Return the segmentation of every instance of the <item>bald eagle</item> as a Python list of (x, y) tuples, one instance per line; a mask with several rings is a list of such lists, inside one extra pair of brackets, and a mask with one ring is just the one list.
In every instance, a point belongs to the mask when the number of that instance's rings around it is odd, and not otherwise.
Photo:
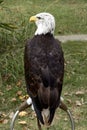
[(27, 91), (32, 100), (33, 105), (37, 116), (38, 121), (45, 125), (50, 125), (52, 121), (56, 110), (60, 103), (60, 98), (62, 89), (64, 73), (64, 59), (63, 52), (61, 47), (61, 43), (56, 39), (54, 37), (55, 24), (55, 20), (53, 16), (51, 14), (47, 13), (40, 13), (30, 18), (30, 22), (35, 22), (37, 28), (33, 38), (27, 42), (26, 46), (25, 46), (24, 65), (25, 73), (25, 77), (27, 89)]
[(30, 18), (30, 22), (35, 22), (37, 29), (33, 38), (27, 42), (26, 47), (25, 45), (24, 62), (25, 78), (27, 90), (29, 97), (25, 102), (23, 102), (19, 108), (15, 113), (12, 119), (11, 123), (10, 130), (13, 130), (14, 129), (14, 125), (16, 118), (19, 113), (20, 112), (24, 110), (28, 107), (32, 105), (36, 113), (38, 126), (39, 130), (41, 130), (41, 124), (48, 126), (52, 123), (55, 112), (58, 107), (59, 107), (63, 110), (66, 111), (69, 117), (71, 122), (71, 126), (72, 130), (75, 130), (75, 127), (73, 118), (71, 113), (67, 107), (62, 101), (60, 97), (61, 95), (63, 82), (64, 72), (64, 57), (63, 52), (61, 47), (61, 43), (56, 39), (54, 37), (55, 24), (55, 20), (53, 16), (51, 14), (47, 13), (40, 13)]

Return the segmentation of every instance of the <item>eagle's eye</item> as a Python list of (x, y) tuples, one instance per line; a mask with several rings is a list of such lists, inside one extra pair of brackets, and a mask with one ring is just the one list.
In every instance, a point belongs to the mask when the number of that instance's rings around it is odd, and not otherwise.
[(38, 16), (37, 18), (40, 19), (42, 18)]

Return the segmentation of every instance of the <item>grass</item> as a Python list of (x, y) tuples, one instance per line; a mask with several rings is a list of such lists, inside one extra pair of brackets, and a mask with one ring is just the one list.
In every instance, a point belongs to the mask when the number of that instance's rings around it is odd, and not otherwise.
[[(50, 0), (51, 1), (43, 0), (38, 0), (38, 2), (35, 0), (25, 0), (27, 1), (21, 0), (15, 0), (8, 1), (10, 0), (4, 0), (4, 3), (1, 4), (0, 9), (0, 21), (2, 22), (11, 23), (18, 28), (11, 32), (0, 28), (0, 129), (4, 130), (8, 130), (9, 129), (10, 121), (9, 115), (19, 106), (22, 101), (26, 99), (26, 90), (24, 78), (23, 62), (24, 48), (26, 39), (31, 37), (34, 33), (35, 29), (35, 25), (33, 24), (29, 24), (29, 18), (30, 16), (40, 12), (46, 11), (51, 13), (55, 16), (56, 22), (56, 26), (55, 35), (80, 34), (87, 34), (87, 1), (85, 0), (54, 0), (56, 1)], [(64, 98), (66, 103), (69, 107), (74, 115), (76, 127), (76, 130), (86, 130), (87, 126), (87, 116), (86, 118), (87, 113), (86, 109), (87, 99), (87, 92), (86, 88), (87, 82), (87, 43), (85, 42), (69, 42), (67, 43), (62, 45), (64, 51), (65, 57), (65, 73), (63, 90), (62, 94)], [(35, 114), (30, 110), (32, 109), (27, 109), (28, 115), (22, 118), (19, 117), (17, 121), (24, 120), (28, 123), (25, 125), (21, 126), (16, 120), (16, 124), (15, 129), (20, 130), (20, 129), (24, 130), (29, 129), (36, 129), (36, 121)], [(55, 129), (65, 130), (69, 130), (70, 128), (70, 124), (68, 123), (68, 119), (66, 113), (65, 113), (60, 110), (56, 112), (55, 121), (54, 119), (55, 125)], [(75, 93), (79, 91), (80, 91), (84, 94), (80, 94), (78, 95)], [(78, 104), (78, 100), (81, 104), (79, 107)], [(54, 129), (53, 125), (50, 129)]]
[[(56, 29), (55, 33), (56, 35), (61, 34), (65, 34), (82, 33), (87, 33), (87, 4), (86, 0), (76, 0), (78, 1), (72, 0), (70, 3), (70, 0), (58, 0), (52, 1), (54, 0), (46, 1), (48, 0), (41, 1), (43, 0), (38, 0), (38, 2), (35, 0), (25, 0), (27, 1), (21, 0), (17, 1), (11, 0), (9, 3), (9, 0), (3, 0), (5, 1), (4, 4), (2, 4), (0, 15), (1, 15), (0, 20), (4, 19), (3, 20), (3, 22), (10, 22), (14, 24), (14, 25), (18, 27), (18, 31), (17, 29), (16, 35), (18, 35), (17, 32), (18, 32), (21, 36), (20, 31), (27, 37), (31, 36), (32, 33), (30, 32), (28, 24), (29, 24), (28, 21), (29, 17), (35, 14), (40, 12), (44, 12), (44, 11), (52, 13), (55, 17), (56, 21)], [(27, 30), (25, 32), (24, 28), (25, 29)], [(24, 31), (24, 34), (23, 32)]]
[[(23, 1), (25, 0), (13, 1), (15, 0), (8, 1), (10, 0), (4, 0), (0, 7), (0, 21), (10, 23), (12, 23), (18, 29), (16, 29), (12, 32), (2, 29), (0, 29), (0, 60), (0, 69), (1, 75), (7, 74), (6, 75), (12, 80), (17, 80), (19, 76), (19, 73), (23, 74), (23, 67), (21, 66), (22, 65), (17, 63), (21, 60), (23, 65), (23, 53), (20, 55), (21, 52), (23, 52), (23, 48), (25, 43), (25, 40), (31, 37), (34, 33), (35, 29), (35, 25), (33, 24), (29, 24), (29, 18), (30, 16), (40, 12), (46, 11), (51, 13), (55, 16), (56, 22), (56, 26), (55, 35), (72, 34), (82, 34), (82, 33), (86, 34), (87, 32), (87, 4), (86, 0), (76, 0), (78, 1), (72, 0), (70, 3), (70, 0), (58, 0), (52, 1), (54, 0), (46, 1), (48, 0), (41, 1), (43, 0), (38, 0), (38, 3), (36, 0), (28, 1), (30, 0)], [(18, 56), (18, 58), (14, 57), (15, 54), (19, 55)], [(19, 65), (21, 69), (19, 71)], [(12, 60), (9, 59), (13, 59), (13, 63)], [(15, 64), (15, 69), (14, 67)], [(9, 77), (8, 75), (9, 72)]]

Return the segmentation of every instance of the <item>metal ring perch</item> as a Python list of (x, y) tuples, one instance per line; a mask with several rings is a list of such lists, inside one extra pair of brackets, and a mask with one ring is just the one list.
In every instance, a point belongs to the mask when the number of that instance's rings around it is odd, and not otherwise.
[[(14, 126), (16, 118), (19, 113), (32, 105), (32, 100), (31, 102), (29, 97), (19, 108), (20, 109), (16, 111), (12, 119), (10, 127), (10, 130), (14, 130)], [(75, 130), (75, 126), (74, 121), (72, 115), (70, 111), (67, 107), (62, 101), (61, 99), (60, 104), (60, 106), (59, 106), (62, 110), (66, 111), (69, 117), (71, 124), (71, 129), (74, 130)]]

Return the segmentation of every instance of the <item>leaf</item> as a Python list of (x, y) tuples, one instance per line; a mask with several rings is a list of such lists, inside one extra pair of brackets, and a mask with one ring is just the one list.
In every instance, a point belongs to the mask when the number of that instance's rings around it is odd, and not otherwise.
[(29, 98), (29, 96), (28, 95), (22, 96), (20, 94), (19, 99), (22, 101), (26, 101), (24, 100)]
[(27, 125), (27, 122), (25, 121), (19, 121), (18, 124), (25, 125)]
[(22, 94), (22, 91), (18, 91), (17, 94), (19, 96), (23, 95)]
[(0, 119), (0, 124), (4, 123), (3, 122), (3, 119)]
[(81, 98), (81, 104), (84, 104), (84, 100), (85, 99)]
[(64, 93), (64, 96), (72, 96), (72, 93), (66, 93), (68, 92)]
[(1, 28), (11, 31), (15, 31), (13, 30), (18, 28), (14, 25), (10, 23), (1, 23), (0, 21), (0, 28)]
[(22, 102), (23, 101), (25, 100), (25, 96), (19, 96), (19, 98)]
[(16, 102), (18, 100), (16, 98), (12, 98), (11, 101), (12, 102)]
[(3, 121), (3, 124), (7, 124), (8, 122), (7, 118), (6, 120), (5, 118)]
[(7, 90), (8, 91), (12, 89), (12, 86), (11, 85), (7, 85), (6, 91)]
[(0, 91), (0, 95), (3, 96), (4, 95), (3, 92)]
[(78, 96), (84, 95), (84, 92), (82, 91), (77, 91), (75, 94)]
[(73, 102), (69, 99), (67, 99), (67, 102), (70, 104)]
[(21, 79), (20, 81), (17, 82), (17, 86), (20, 87), (22, 83)]
[(76, 102), (76, 106), (81, 106), (82, 105), (80, 101), (77, 100)]
[(8, 122), (8, 120), (6, 119), (0, 119), (0, 123), (3, 124), (7, 124)]
[(0, 118), (6, 118), (8, 116), (4, 113), (0, 112)]
[(12, 119), (14, 115), (14, 112), (12, 112), (9, 114), (9, 118)]
[(22, 117), (27, 115), (28, 113), (25, 111), (23, 111), (19, 113), (19, 116)]
[(64, 120), (65, 121), (69, 120), (65, 117)]

